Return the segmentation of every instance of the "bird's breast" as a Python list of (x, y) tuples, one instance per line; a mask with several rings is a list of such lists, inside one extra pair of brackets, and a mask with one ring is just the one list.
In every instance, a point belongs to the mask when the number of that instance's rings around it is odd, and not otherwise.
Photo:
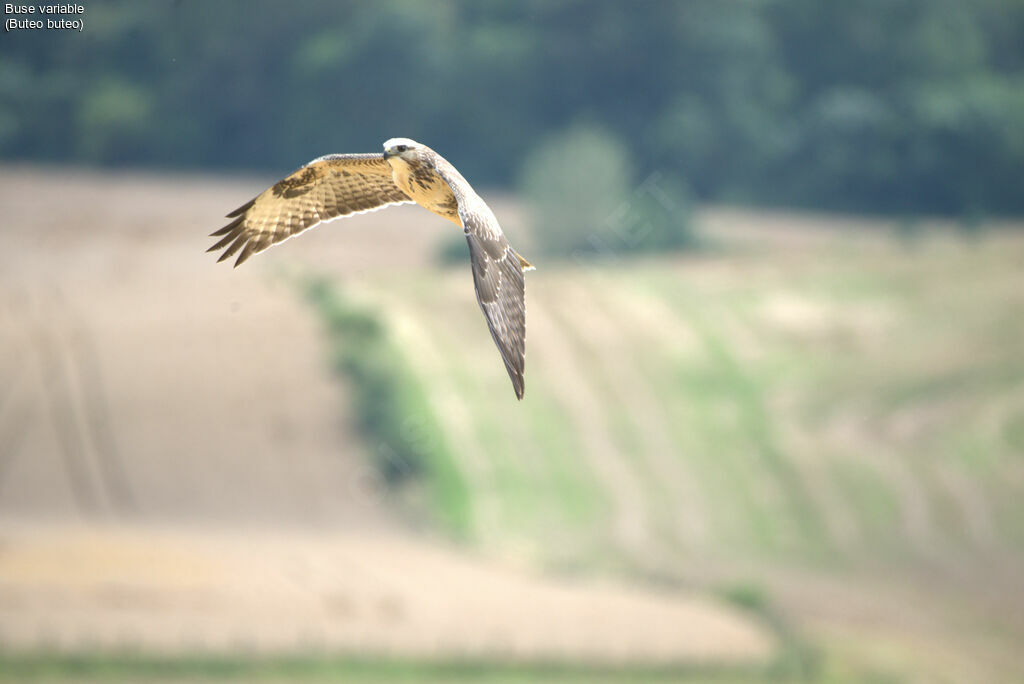
[(392, 165), (392, 175), (396, 185), (419, 205), (436, 214), (454, 222), (461, 227), (461, 221), (458, 214), (458, 204), (449, 186), (434, 170), (424, 166), (413, 166), (404, 162)]

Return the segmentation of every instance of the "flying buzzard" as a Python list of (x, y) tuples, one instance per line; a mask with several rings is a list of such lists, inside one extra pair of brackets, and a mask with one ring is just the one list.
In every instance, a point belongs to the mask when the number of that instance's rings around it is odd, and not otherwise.
[(519, 400), (524, 395), (525, 322), (524, 272), (534, 268), (510, 246), (490, 208), (450, 163), (430, 148), (404, 137), (386, 140), (383, 154), (331, 154), (312, 161), (226, 216), (233, 221), (210, 235), (223, 237), (207, 251), (225, 249), (218, 262), (237, 254), (236, 267), (253, 255), (321, 223), (398, 204), (415, 203), (461, 226), (468, 242), (476, 295)]

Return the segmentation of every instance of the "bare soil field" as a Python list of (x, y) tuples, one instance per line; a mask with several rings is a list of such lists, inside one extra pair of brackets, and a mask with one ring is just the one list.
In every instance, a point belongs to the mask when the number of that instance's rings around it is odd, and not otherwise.
[(207, 650), (288, 652), (326, 649), (378, 655), (660, 663), (691, 662), (764, 663), (774, 654), (774, 639), (749, 616), (693, 594), (632, 589), (621, 584), (563, 583), (462, 552), (414, 531), (395, 513), (365, 460), (366, 448), (354, 435), (343, 388), (328, 371), (317, 322), (277, 273), (299, 264), (357, 280), (368, 274), (400, 273), (428, 262), (451, 226), (415, 208), (398, 208), (332, 224), (276, 249), (276, 258), (234, 270), (204, 252), (222, 217), (273, 180), (230, 181), (143, 174), (108, 174), (4, 166), (0, 171), (0, 204), (4, 209), (0, 258), (0, 645), (13, 649), (86, 651), (131, 648), (171, 654)]
[(743, 615), (708, 600), (683, 594), (637, 590), (606, 582), (571, 582), (547, 580), (479, 560), (444, 545), (387, 534), (250, 529), (170, 528), (163, 526), (6, 526), (0, 541), (0, 635), (6, 648), (86, 652), (106, 650), (192, 655), (204, 653), (345, 653), (369, 657), (662, 665), (702, 663), (765, 663), (773, 653), (773, 641)]

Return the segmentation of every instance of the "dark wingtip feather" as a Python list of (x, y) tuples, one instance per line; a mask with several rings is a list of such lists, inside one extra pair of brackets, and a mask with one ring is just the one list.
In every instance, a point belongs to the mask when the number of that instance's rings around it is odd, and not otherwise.
[(240, 216), (234, 220), (227, 225), (213, 232), (208, 236), (214, 237), (223, 235), (231, 231), (239, 226), (244, 220), (244, 216)]
[(233, 267), (236, 268), (247, 260), (255, 251), (255, 242), (249, 241), (245, 246), (235, 262)]
[(239, 228), (238, 229), (225, 236), (215, 244), (206, 250), (208, 252), (216, 251), (225, 247), (230, 243), (237, 239), (237, 238), (241, 233), (243, 229)]
[(256, 198), (252, 199), (240, 207), (225, 216), (228, 218), (233, 218), (237, 217), (242, 214), (250, 208), (255, 202)]
[(249, 236), (244, 231), (240, 231), (240, 233), (234, 241), (226, 250), (218, 260), (218, 263), (232, 256), (240, 250), (249, 240)]

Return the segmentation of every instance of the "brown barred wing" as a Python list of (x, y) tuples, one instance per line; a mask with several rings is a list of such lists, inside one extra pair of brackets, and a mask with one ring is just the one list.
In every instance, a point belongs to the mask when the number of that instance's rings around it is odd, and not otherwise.
[(293, 173), (228, 215), (233, 221), (210, 235), (222, 238), (206, 251), (224, 250), (218, 261), (223, 261), (237, 253), (236, 267), (251, 256), (321, 223), (343, 217), (412, 201), (392, 180), (391, 167), (381, 154), (343, 154), (318, 158)]

